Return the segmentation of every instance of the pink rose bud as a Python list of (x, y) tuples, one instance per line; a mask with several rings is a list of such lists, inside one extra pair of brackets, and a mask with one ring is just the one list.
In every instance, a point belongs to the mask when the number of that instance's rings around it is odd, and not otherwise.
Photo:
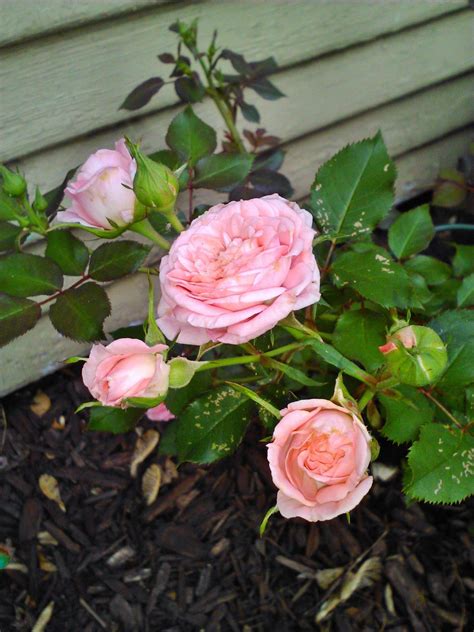
[(175, 419), (175, 415), (170, 411), (164, 403), (160, 403), (160, 404), (150, 409), (146, 413), (146, 415), (150, 421), (159, 421), (163, 422), (170, 421)]
[(387, 340), (386, 344), (379, 346), (379, 350), (384, 354), (389, 353), (397, 349), (397, 345), (394, 340), (400, 341), (405, 348), (410, 349), (416, 345), (416, 339), (414, 331), (411, 326), (407, 326), (397, 331), (392, 335)]
[(97, 228), (110, 229), (114, 228), (109, 220), (119, 226), (130, 224), (134, 220), (136, 199), (133, 189), (133, 181), (136, 170), (136, 165), (126, 148), (124, 139), (120, 139), (115, 145), (115, 150), (101, 149), (91, 155), (81, 167), (74, 181), (69, 183), (64, 194), (73, 202), (70, 208), (58, 214), (58, 220), (77, 223)]
[(127, 400), (131, 398), (149, 398), (150, 400), (165, 396), (168, 389), (170, 370), (161, 354), (167, 349), (167, 345), (159, 344), (149, 347), (146, 343), (136, 339), (124, 338), (115, 341), (106, 346), (99, 344), (93, 345), (90, 355), (83, 367), (82, 374), (84, 383), (94, 397), (104, 405), (116, 407), (127, 407)]
[(345, 408), (325, 399), (312, 399), (291, 403), (281, 412), (282, 416), (274, 431), (273, 442), (268, 445), (268, 457), (273, 481), (278, 488), (277, 505), (280, 512), (285, 518), (300, 517), (312, 522), (328, 520), (352, 510), (368, 492), (374, 479), (366, 473), (371, 459), (370, 436), (365, 426), (357, 416)]
[(168, 255), (161, 260), (160, 275), (162, 295), (158, 308), (158, 325), (168, 339), (177, 339), (179, 343), (201, 345), (209, 341), (218, 341), (231, 344), (241, 344), (259, 336), (271, 329), (291, 312), (319, 301), (319, 273), (312, 248), (314, 234), (311, 215), (296, 204), (274, 194), (262, 198), (217, 205), (192, 222), (191, 226), (175, 240)]

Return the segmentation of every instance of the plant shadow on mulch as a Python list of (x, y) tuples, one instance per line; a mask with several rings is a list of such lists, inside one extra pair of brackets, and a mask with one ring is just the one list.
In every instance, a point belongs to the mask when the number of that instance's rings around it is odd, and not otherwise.
[[(275, 490), (269, 474), (264, 443), (258, 443), (258, 429), (253, 427), (235, 456), (207, 468), (190, 465), (180, 466), (178, 477), (162, 485), (157, 500), (147, 508), (141, 490), (142, 474), (153, 461), (164, 465), (165, 458), (154, 453), (140, 466), (137, 478), (130, 477), (130, 460), (137, 438), (135, 431), (119, 437), (84, 431), (87, 413), (74, 414), (75, 407), (88, 398), (76, 369), (68, 368), (4, 399), (5, 416), (0, 422), (0, 542), (14, 549), (13, 568), (0, 573), (0, 632), (31, 630), (43, 610), (54, 602), (51, 620), (45, 626), (46, 632), (116, 632), (241, 631), (337, 630), (342, 632), (379, 630), (424, 632), (473, 629), (468, 617), (474, 589), (470, 570), (474, 555), (469, 536), (473, 529), (472, 502), (446, 508), (417, 504), (407, 507), (402, 499), (400, 477), (387, 483), (378, 480), (367, 498), (352, 512), (350, 525), (344, 516), (329, 522), (314, 524), (273, 516), (262, 540), (257, 533), (266, 510), (275, 503)], [(375, 558), (380, 567), (371, 586), (359, 589), (318, 624), (314, 620), (323, 603), (340, 592), (349, 572), (355, 573), (368, 558)], [(37, 481), (44, 472), (56, 477), (66, 512), (40, 492)], [(29, 408), (38, 388), (48, 395), (52, 406), (40, 417)], [(317, 571), (342, 566), (345, 573), (329, 587), (322, 588)], [(144, 420), (142, 428), (158, 427)]]

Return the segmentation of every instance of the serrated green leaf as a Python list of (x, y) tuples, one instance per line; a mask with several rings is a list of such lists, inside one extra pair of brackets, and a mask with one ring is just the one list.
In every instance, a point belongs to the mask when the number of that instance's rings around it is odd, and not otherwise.
[(114, 434), (119, 434), (127, 432), (134, 428), (137, 423), (144, 413), (142, 409), (131, 408), (125, 409), (99, 406), (91, 408), (90, 416), (90, 420), (87, 427), (88, 430), (106, 432)]
[(353, 237), (371, 232), (388, 212), (393, 204), (394, 196), (393, 192), (396, 173), (395, 165), (388, 155), (382, 136), (379, 132), (376, 136), (345, 147), (319, 169), (312, 187), (311, 200), (311, 208), (321, 232), (330, 234), (335, 238), (346, 236)]
[(95, 280), (104, 282), (113, 280), (134, 272), (139, 268), (150, 251), (150, 247), (130, 240), (122, 240), (110, 243), (106, 243), (102, 245), (94, 251), (91, 257), (89, 268), (89, 275)]
[(447, 347), (448, 355), (448, 365), (438, 384), (440, 389), (460, 388), (474, 382), (474, 312), (465, 309), (445, 312), (430, 322), (429, 326), (437, 332)]
[(111, 312), (110, 302), (104, 289), (95, 283), (89, 282), (79, 287), (65, 291), (50, 308), (49, 315), (52, 323), (56, 330), (63, 335), (78, 341), (95, 341), (104, 338), (103, 324), (105, 319)]
[(459, 502), (474, 493), (474, 436), (455, 428), (451, 430), (439, 424), (428, 424), (421, 428), (420, 439), (412, 445), (407, 461), (411, 471), (411, 478), (405, 486), (405, 492), (411, 498), (422, 500), (433, 503), (454, 503)]
[(455, 244), (456, 251), (452, 261), (454, 273), (456, 276), (463, 277), (473, 272), (474, 272), (474, 246), (458, 244)]
[(182, 158), (188, 162), (190, 166), (194, 166), (199, 159), (213, 153), (217, 144), (216, 132), (208, 125), (196, 116), (189, 105), (185, 110), (177, 115), (170, 124), (166, 137), (166, 141), (169, 147), (178, 153)]
[(0, 347), (14, 339), (22, 335), (34, 327), (41, 315), (41, 309), (39, 305), (33, 301), (23, 298), (18, 298), (5, 295), (0, 295)]
[(426, 282), (429, 286), (436, 286), (441, 284), (448, 280), (451, 276), (451, 269), (449, 265), (433, 257), (422, 255), (418, 255), (404, 262), (404, 267), (410, 271), (419, 274), (425, 278)]
[(402, 259), (415, 254), (423, 250), (428, 246), (434, 235), (434, 228), (429, 211), (429, 205), (423, 205), (404, 213), (393, 223), (388, 232), (388, 241), (390, 248), (398, 259)]
[(363, 310), (345, 311), (338, 319), (333, 335), (332, 343), (342, 354), (351, 359), (362, 363), (368, 371), (374, 371), (384, 363), (384, 356), (377, 348), (385, 343), (387, 321), (383, 315), (369, 310)]
[(195, 173), (195, 177), (193, 181), (194, 186), (205, 188), (216, 189), (232, 187), (240, 183), (248, 174), (252, 165), (254, 157), (250, 154), (237, 153), (231, 154), (222, 153), (208, 156), (203, 158), (196, 164)]
[(468, 307), (474, 305), (474, 273), (464, 278), (461, 285), (458, 290), (457, 295), (457, 303), (459, 307)]
[(179, 418), (177, 424), (177, 447), (180, 460), (202, 463), (208, 463), (230, 455), (240, 443), (250, 420), (252, 405), (248, 398), (228, 386), (220, 386), (211, 392), (192, 402), (184, 411)]
[(422, 307), (416, 295), (415, 290), (409, 276), (402, 266), (394, 261), (386, 250), (373, 247), (364, 252), (346, 252), (339, 256), (333, 264), (331, 270), (335, 284), (340, 287), (346, 284), (366, 298), (385, 307)]
[(419, 434), (420, 428), (424, 425), (433, 421), (434, 414), (433, 405), (414, 387), (404, 385), (397, 387), (396, 391), (397, 397), (382, 393), (377, 396), (384, 409), (386, 421), (382, 429), (382, 434), (393, 442), (399, 444), (416, 440)]
[(59, 266), (64, 274), (72, 276), (82, 276), (89, 260), (89, 253), (88, 249), (84, 243), (69, 231), (65, 230), (58, 230), (47, 233), (47, 245), (45, 254)]
[(0, 222), (0, 252), (2, 252), (14, 249), (17, 240), (22, 230), (19, 226), (6, 222)]
[(13, 254), (0, 258), (0, 291), (12, 296), (23, 297), (42, 295), (49, 295), (53, 294), (62, 288), (63, 282), (63, 276), (57, 264), (47, 258), (35, 255), (23, 253)]

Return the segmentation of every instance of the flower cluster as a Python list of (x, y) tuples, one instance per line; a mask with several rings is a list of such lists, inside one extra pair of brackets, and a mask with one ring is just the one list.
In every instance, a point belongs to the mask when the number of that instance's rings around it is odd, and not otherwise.
[[(314, 304), (320, 299), (319, 272), (312, 246), (315, 235), (311, 214), (294, 203), (274, 194), (259, 198), (216, 205), (196, 219), (175, 240), (160, 266), (161, 297), (158, 306), (157, 325), (168, 339), (189, 345), (201, 345), (212, 341), (240, 346), (267, 332), (294, 311)], [(369, 434), (361, 421), (353, 412), (330, 401), (315, 399), (291, 403), (283, 411), (267, 451), (273, 479), (279, 490), (277, 504), (284, 517), (298, 516), (310, 521), (327, 520), (354, 508), (370, 488), (373, 479), (366, 473), (370, 461)], [(125, 408), (135, 405), (148, 406), (149, 420), (168, 421), (175, 417), (163, 404), (177, 360), (167, 362), (168, 345), (162, 344), (150, 345), (140, 340), (123, 338), (105, 345), (95, 344), (83, 368), (83, 380), (93, 396), (105, 406)], [(136, 199), (132, 186), (137, 164), (128, 153), (123, 141), (118, 141), (115, 151), (101, 150), (88, 159), (67, 191), (73, 206), (62, 214), (62, 218), (105, 229), (111, 221), (116, 224), (133, 221)]]

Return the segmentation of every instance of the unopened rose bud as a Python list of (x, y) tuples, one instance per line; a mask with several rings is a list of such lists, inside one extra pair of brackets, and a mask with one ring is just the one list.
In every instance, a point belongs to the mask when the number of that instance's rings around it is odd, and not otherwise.
[(173, 171), (163, 164), (154, 161), (143, 154), (139, 150), (136, 146), (129, 142), (127, 145), (131, 154), (136, 161), (137, 167), (137, 171), (134, 178), (133, 187), (135, 194), (140, 203), (147, 207), (166, 214), (173, 212), (179, 191), (179, 183), (177, 178)]
[(0, 164), (0, 174), (3, 180), (2, 187), (4, 192), (13, 197), (19, 197), (23, 195), (26, 190), (26, 181), (21, 174), (11, 171), (4, 166)]
[(401, 383), (416, 386), (424, 386), (435, 381), (443, 372), (447, 363), (447, 352), (443, 342), (436, 332), (428, 327), (413, 325), (400, 329), (389, 336), (387, 343), (378, 349), (385, 354), (388, 366), (394, 377), (398, 378)]
[(41, 193), (38, 187), (36, 189), (34, 203), (33, 201), (33, 206), (34, 208), (37, 212), (42, 213), (47, 209), (48, 205), (48, 203), (44, 196)]

